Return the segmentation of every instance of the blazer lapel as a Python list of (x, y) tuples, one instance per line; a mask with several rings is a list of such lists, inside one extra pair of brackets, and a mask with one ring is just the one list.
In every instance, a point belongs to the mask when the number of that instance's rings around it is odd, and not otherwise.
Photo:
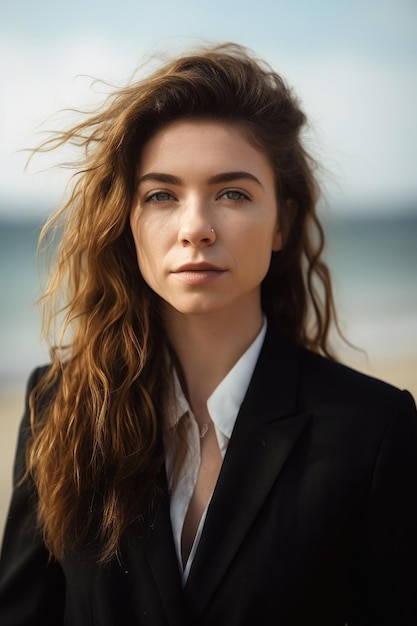
[(309, 414), (296, 412), (296, 393), (298, 373), (297, 349), (280, 335), (269, 330), (244, 401), (241, 407), (220, 474), (208, 511), (204, 528), (186, 586), (188, 599), (195, 615), (201, 614), (220, 582), (290, 454), (309, 421)]

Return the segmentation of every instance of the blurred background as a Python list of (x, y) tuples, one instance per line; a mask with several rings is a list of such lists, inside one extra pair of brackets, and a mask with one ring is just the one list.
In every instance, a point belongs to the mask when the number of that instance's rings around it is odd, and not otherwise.
[(63, 157), (36, 157), (25, 172), (27, 153), (21, 151), (39, 144), (47, 130), (65, 127), (69, 114), (55, 114), (65, 108), (88, 108), (103, 99), (103, 87), (91, 85), (93, 76), (117, 86), (125, 84), (144, 59), (161, 50), (173, 54), (203, 42), (234, 41), (253, 49), (287, 79), (300, 97), (311, 124), (304, 141), (324, 167), (322, 177), (325, 196), (321, 211), (329, 241), (327, 257), (333, 271), (336, 300), (343, 332), (362, 352), (340, 346), (340, 359), (356, 368), (417, 393), (417, 180), (415, 151), (417, 144), (417, 3), (413, 0), (291, 0), (259, 0), (249, 3), (239, 0), (188, 0), (141, 2), (130, 0), (75, 0), (63, 5), (50, 0), (22, 0), (3, 7), (0, 29), (0, 388), (0, 534), (3, 526), (11, 489), (11, 474), (18, 425), (23, 409), (25, 381), (33, 367), (48, 360), (47, 351), (39, 340), (39, 316), (34, 302), (39, 295), (35, 250), (40, 227), (60, 201), (67, 174), (51, 166)]

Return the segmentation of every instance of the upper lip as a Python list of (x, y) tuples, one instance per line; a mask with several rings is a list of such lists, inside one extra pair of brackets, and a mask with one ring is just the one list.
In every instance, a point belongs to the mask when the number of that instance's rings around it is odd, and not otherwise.
[(174, 270), (175, 273), (181, 272), (192, 271), (224, 271), (223, 268), (214, 265), (210, 263), (204, 262), (196, 262), (194, 263), (188, 263), (183, 265), (179, 267)]

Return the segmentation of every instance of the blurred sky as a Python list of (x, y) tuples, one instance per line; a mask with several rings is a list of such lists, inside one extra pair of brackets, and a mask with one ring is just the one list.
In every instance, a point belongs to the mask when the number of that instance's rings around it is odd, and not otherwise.
[[(59, 197), (63, 179), (57, 172), (43, 173), (50, 161), (39, 157), (23, 172), (26, 156), (18, 150), (40, 143), (39, 125), (59, 109), (97, 102), (98, 94), (91, 91), (90, 80), (80, 75), (91, 75), (120, 85), (127, 81), (145, 56), (160, 50), (176, 52), (204, 41), (235, 41), (251, 48), (287, 78), (301, 98), (313, 125), (313, 131), (308, 140), (314, 152), (331, 172), (328, 194), (342, 209), (356, 212), (395, 211), (402, 207), (417, 207), (416, 147), (417, 143), (417, 0), (254, 0), (249, 3), (242, 0), (114, 0), (75, 0), (61, 4), (53, 0), (20, 0), (3, 6), (0, 28), (0, 214), (13, 212), (24, 215), (42, 206), (47, 211)], [(42, 129), (57, 126), (58, 119), (49, 119)]]

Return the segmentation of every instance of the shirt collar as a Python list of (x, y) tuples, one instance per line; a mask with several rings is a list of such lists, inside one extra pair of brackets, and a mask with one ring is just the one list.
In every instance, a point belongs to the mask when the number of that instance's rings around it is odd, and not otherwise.
[[(230, 439), (240, 407), (244, 398), (264, 341), (268, 323), (264, 317), (263, 325), (256, 338), (219, 384), (207, 400), (207, 408), (217, 430)], [(175, 369), (173, 369), (173, 398), (168, 404), (168, 409), (166, 417), (167, 428), (174, 426), (186, 412), (192, 412), (188, 402), (184, 394)]]
[(208, 411), (217, 429), (230, 439), (240, 407), (244, 398), (262, 347), (267, 327), (266, 318), (258, 335), (252, 343), (216, 388), (208, 399), (207, 404)]

